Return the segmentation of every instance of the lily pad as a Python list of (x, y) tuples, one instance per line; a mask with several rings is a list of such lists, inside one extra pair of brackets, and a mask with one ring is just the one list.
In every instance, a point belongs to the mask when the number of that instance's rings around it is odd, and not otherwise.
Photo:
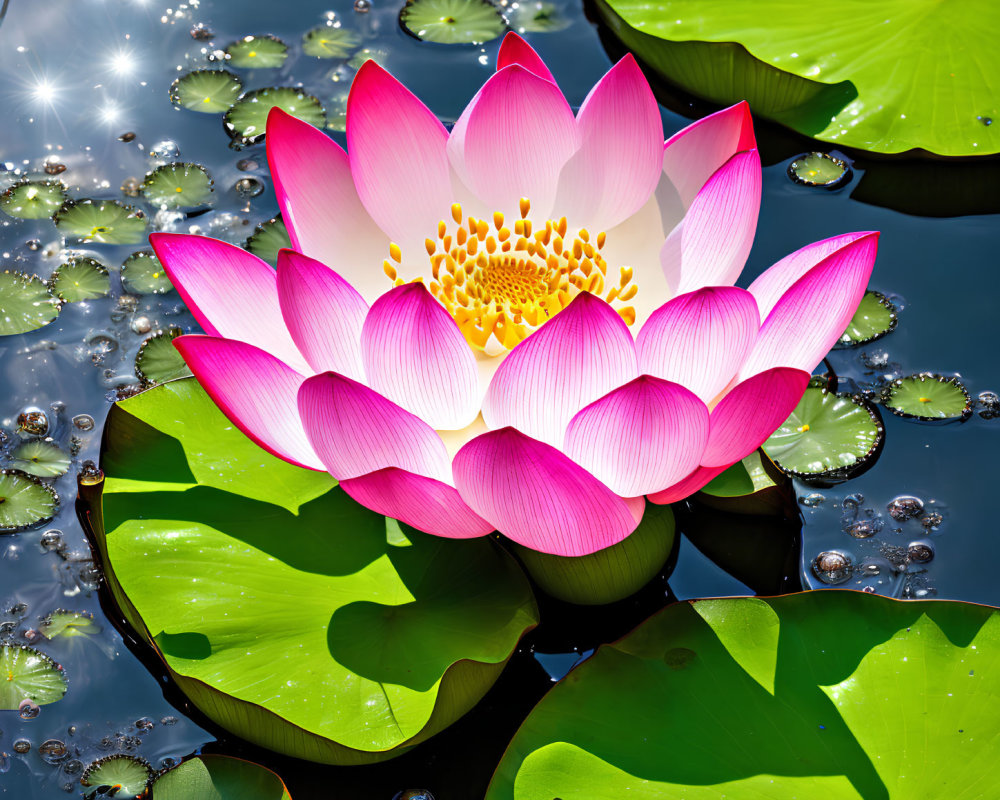
[(12, 466), (30, 475), (43, 478), (49, 478), (61, 476), (67, 472), (71, 463), (70, 457), (54, 442), (50, 440), (33, 440), (22, 444), (13, 451), (12, 458)]
[(49, 280), (49, 287), (52, 293), (64, 302), (71, 303), (107, 296), (110, 292), (110, 281), (107, 267), (95, 259), (87, 257), (74, 257), (58, 267)]
[(64, 609), (57, 609), (46, 616), (39, 625), (39, 631), (50, 640), (59, 636), (70, 637), (94, 635), (100, 632), (101, 628), (94, 620), (93, 613), (72, 611)]
[(64, 186), (59, 181), (25, 181), (12, 185), (0, 195), (0, 209), (10, 216), (21, 219), (40, 219), (51, 217), (67, 199)]
[(768, 439), (761, 448), (784, 472), (809, 480), (836, 482), (855, 476), (873, 464), (884, 440), (884, 425), (876, 407), (862, 398), (830, 392), (811, 385), (791, 415)]
[(138, 294), (165, 294), (174, 288), (161, 263), (152, 251), (137, 251), (129, 256), (122, 265), (120, 274), (123, 286), (127, 291)]
[(256, 89), (243, 95), (225, 114), (224, 123), (226, 130), (236, 145), (241, 146), (256, 144), (265, 138), (267, 116), (272, 108), (278, 107), (290, 114), (308, 123), (321, 128), (325, 126), (326, 120), (322, 105), (318, 99), (298, 89), (287, 87)]
[(276, 267), (278, 253), (280, 249), (293, 247), (285, 223), (279, 216), (258, 225), (254, 232), (248, 239), (244, 245), (245, 249)]
[(178, 162), (163, 165), (146, 175), (141, 188), (143, 195), (153, 204), (163, 208), (176, 208), (201, 206), (209, 202), (213, 192), (213, 181), (207, 170), (203, 166), (191, 163)]
[(225, 51), (229, 56), (228, 64), (240, 68), (277, 68), (282, 66), (288, 57), (288, 46), (278, 38), (270, 35), (248, 35), (228, 46)]
[(0, 273), (0, 335), (14, 335), (41, 328), (55, 320), (61, 308), (61, 303), (50, 291), (47, 283), (36, 276), (5, 270)]
[(820, 152), (811, 152), (795, 158), (788, 166), (788, 176), (796, 183), (812, 187), (819, 187), (832, 190), (840, 187), (849, 181), (852, 175), (852, 170), (845, 160)]
[(928, 373), (921, 373), (894, 380), (886, 390), (882, 401), (893, 414), (906, 418), (929, 421), (964, 419), (972, 414), (972, 399), (964, 386), (957, 378)]
[(824, 590), (768, 599), (747, 598), (697, 601), (667, 607), (615, 645), (606, 645), (575, 669), (541, 700), (515, 735), (492, 781), (485, 800), (619, 799), (818, 798), (829, 800), (984, 797), (996, 794), (993, 772), (973, 765), (993, 764), (1000, 755), (1000, 740), (993, 734), (1000, 709), (1000, 675), (992, 667), (1000, 655), (1000, 613), (994, 608), (954, 602), (904, 602), (859, 592)]
[(226, 70), (197, 70), (183, 74), (174, 81), (169, 91), (171, 101), (176, 105), (195, 111), (207, 113), (216, 113), (226, 111), (237, 100), (243, 87), (242, 80), (233, 72)]
[(789, 479), (762, 450), (757, 450), (724, 471), (703, 488), (696, 496), (699, 502), (712, 508), (731, 513), (762, 515), (784, 514), (795, 507), (794, 494), (791, 490)]
[(113, 791), (107, 795), (117, 798), (137, 798), (145, 792), (154, 773), (148, 762), (141, 758), (123, 754), (116, 754), (99, 759), (88, 766), (81, 778), (81, 785), (94, 787), (107, 786)]
[(302, 44), (303, 51), (306, 55), (326, 59), (345, 59), (361, 44), (361, 39), (355, 32), (341, 27), (325, 26), (319, 26), (308, 31), (303, 35)]
[(894, 304), (882, 294), (876, 291), (868, 290), (864, 295), (854, 315), (840, 341), (840, 345), (857, 345), (870, 343), (886, 335), (896, 328), (898, 320), (898, 313)]
[(723, 105), (746, 99), (757, 114), (770, 117), (806, 135), (825, 141), (882, 153), (897, 153), (917, 149), (951, 157), (1000, 153), (1000, 129), (985, 122), (1000, 117), (1000, 48), (996, 47), (998, 8), (992, 0), (969, 0), (960, 7), (931, 0), (885, 0), (876, 4), (857, 0), (821, 0), (806, 7), (779, 1), (765, 2), (678, 0), (655, 5), (643, 0), (597, 0), (597, 9), (623, 43), (668, 80), (691, 92)]
[(58, 509), (58, 496), (52, 488), (35, 477), (19, 470), (9, 469), (1, 469), (0, 474), (0, 533), (12, 532), (28, 528), (51, 519)]
[(142, 212), (111, 200), (84, 199), (79, 201), (68, 201), (55, 214), (53, 218), (57, 228), (65, 235), (90, 242), (113, 244), (135, 244), (144, 240), (146, 231), (146, 220)]
[(60, 700), (65, 694), (67, 687), (66, 677), (61, 667), (48, 656), (30, 647), (12, 644), (0, 644), (0, 710), (17, 710), (24, 700), (29, 700), (37, 705), (46, 705)]
[(327, 474), (296, 468), (269, 455), (246, 438), (224, 417), (193, 378), (165, 383), (114, 405), (106, 425), (102, 451), (103, 505), (97, 487), (80, 489), (109, 588), (126, 618), (162, 659), (171, 677), (194, 705), (220, 726), (262, 747), (324, 763), (360, 763), (390, 758), (449, 725), (477, 702), (499, 674), (524, 631), (535, 624), (537, 614), (528, 583), (514, 560), (491, 539), (446, 540), (395, 524), (355, 503)]
[(241, 800), (291, 800), (291, 796), (278, 775), (261, 765), (235, 758), (217, 755), (202, 755), (191, 759), (160, 775), (153, 784), (153, 793), (156, 800)]
[(176, 378), (188, 376), (192, 374), (179, 352), (173, 345), (173, 340), (184, 333), (180, 328), (173, 327), (165, 331), (158, 331), (144, 341), (137, 351), (135, 362), (135, 374), (147, 387)]
[(505, 13), (511, 28), (521, 33), (549, 33), (561, 31), (567, 28), (572, 24), (572, 20), (558, 4), (543, 0), (537, 0), (525, 2), (518, 1), (505, 7)]
[(445, 44), (476, 44), (490, 41), (503, 34), (507, 27), (503, 18), (495, 6), (487, 0), (408, 0), (400, 11), (399, 20), (404, 30), (420, 40)]

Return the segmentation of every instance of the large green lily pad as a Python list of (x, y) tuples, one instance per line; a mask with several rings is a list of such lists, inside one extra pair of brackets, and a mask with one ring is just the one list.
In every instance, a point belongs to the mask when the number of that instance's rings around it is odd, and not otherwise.
[(201, 755), (187, 761), (159, 776), (153, 785), (153, 797), (158, 800), (291, 800), (291, 796), (278, 775), (261, 765), (235, 758), (217, 755)]
[(509, 746), (487, 794), (487, 800), (570, 800), (763, 799), (822, 798), (826, 800), (970, 800), (1000, 795), (1000, 779), (992, 767), (1000, 755), (996, 721), (1000, 712), (1000, 615), (996, 609), (958, 602), (893, 600), (863, 593), (827, 590), (767, 599), (749, 598), (695, 601), (667, 607), (618, 643), (605, 646), (566, 677), (533, 710)]
[(820, 0), (805, 6), (793, 0), (748, 3), (741, 0), (674, 0), (654, 5), (645, 0), (598, 0), (596, 7), (625, 45), (669, 80), (691, 92), (723, 104), (749, 99), (754, 111), (820, 140), (882, 153), (898, 153), (918, 148), (949, 157), (1000, 153), (1000, 127), (991, 123), (1000, 117), (1000, 7), (992, 0), (967, 0), (959, 4), (928, 0)]
[(296, 468), (263, 452), (227, 421), (193, 378), (169, 382), (116, 404), (106, 425), (101, 461), (104, 474), (103, 511), (84, 486), (80, 489), (90, 508), (83, 516), (94, 536), (111, 590), (129, 622), (153, 645), (181, 690), (212, 720), (249, 741), (283, 753), (326, 763), (357, 763), (390, 758), (447, 726), (474, 705), (498, 676), (523, 632), (535, 624), (537, 613), (528, 583), (514, 560), (491, 539), (449, 540), (423, 534), (369, 511), (351, 500), (327, 474)]

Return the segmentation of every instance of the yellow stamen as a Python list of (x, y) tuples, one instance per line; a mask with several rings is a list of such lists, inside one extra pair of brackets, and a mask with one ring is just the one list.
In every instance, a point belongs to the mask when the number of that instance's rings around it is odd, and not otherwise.
[(810, 430), (810, 427), (808, 423), (806, 423), (801, 426), (797, 426), (797, 432), (802, 433), (806, 432)]
[(931, 398), (925, 397), (922, 397), (918, 398), (919, 402), (923, 403), (927, 403), (931, 402)]
[(457, 203), (453, 203), (451, 207), (452, 216), (454, 220), (457, 224), (461, 225), (463, 217), (461, 204)]
[(402, 259), (401, 248), (395, 243), (390, 243), (389, 249), (390, 257), (398, 263), (402, 263)]

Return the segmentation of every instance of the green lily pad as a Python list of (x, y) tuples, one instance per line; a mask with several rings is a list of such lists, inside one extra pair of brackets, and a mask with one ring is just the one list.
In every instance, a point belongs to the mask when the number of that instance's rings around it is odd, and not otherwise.
[(54, 703), (63, 697), (67, 688), (67, 681), (62, 667), (46, 655), (28, 646), (9, 644), (0, 644), (0, 710), (16, 710), (24, 700), (29, 700), (39, 706)]
[(234, 144), (241, 146), (256, 144), (265, 138), (267, 116), (272, 108), (278, 107), (290, 114), (308, 123), (321, 128), (325, 126), (326, 120), (322, 105), (318, 99), (298, 89), (287, 87), (256, 89), (243, 95), (224, 115), (224, 125)]
[(195, 70), (178, 77), (171, 86), (169, 92), (171, 101), (176, 105), (195, 111), (207, 113), (216, 113), (226, 111), (237, 100), (243, 87), (242, 80), (233, 72), (226, 70)]
[(178, 162), (163, 165), (146, 175), (141, 188), (143, 194), (152, 204), (165, 208), (197, 207), (206, 204), (211, 200), (214, 182), (208, 172), (203, 166), (191, 163)]
[(123, 754), (116, 754), (99, 759), (88, 766), (81, 778), (81, 784), (85, 786), (109, 786), (114, 793), (108, 795), (117, 798), (137, 798), (145, 792), (154, 773), (148, 762), (141, 758)]
[(3, 468), (0, 472), (0, 533), (12, 532), (28, 528), (52, 518), (58, 509), (58, 497), (54, 490), (35, 477), (18, 470)]
[(747, 99), (755, 113), (775, 119), (801, 133), (828, 142), (884, 153), (898, 153), (918, 148), (949, 157), (1000, 153), (1000, 129), (987, 123), (1000, 117), (1000, 48), (995, 47), (1000, 14), (993, 0), (970, 0), (958, 7), (933, 0), (885, 0), (881, 2), (826, 0), (803, 7), (782, 2), (745, 3), (740, 0), (722, 0), (708, 4), (695, 0), (651, 4), (644, 0), (599, 0), (596, 8), (623, 43), (668, 80), (693, 93), (723, 105)]
[(276, 267), (278, 253), (280, 249), (293, 247), (285, 223), (279, 216), (258, 225), (253, 234), (249, 237), (244, 245), (245, 249)]
[(50, 291), (47, 283), (36, 276), (5, 270), (0, 273), (0, 336), (20, 334), (43, 327), (57, 318), (62, 304)]
[(25, 181), (12, 185), (0, 195), (0, 209), (10, 216), (21, 219), (40, 219), (51, 217), (67, 199), (64, 186), (59, 181)]
[(278, 38), (270, 35), (248, 35), (228, 46), (225, 51), (229, 56), (228, 64), (240, 68), (277, 68), (282, 66), (288, 57), (288, 46)]
[(319, 26), (308, 31), (303, 35), (302, 44), (303, 51), (306, 55), (326, 59), (340, 59), (347, 58), (359, 45), (361, 41), (360, 36), (352, 31), (341, 27), (325, 26)]
[(445, 44), (476, 44), (490, 41), (503, 34), (507, 27), (503, 18), (495, 6), (487, 0), (408, 0), (400, 12), (399, 18), (402, 28), (419, 40)]
[(561, 31), (569, 27), (572, 23), (572, 19), (557, 4), (541, 0), (523, 2), (519, 0), (504, 9), (510, 27), (520, 33), (549, 33)]
[(127, 291), (137, 294), (165, 294), (174, 288), (161, 263), (152, 251), (137, 251), (129, 256), (122, 265), (120, 274), (123, 286)]
[(346, 65), (352, 69), (357, 70), (367, 61), (372, 60), (380, 66), (385, 67), (389, 56), (389, 52), (386, 48), (378, 47), (370, 48), (366, 47), (359, 50), (347, 60)]
[(864, 295), (856, 312), (840, 340), (840, 345), (857, 345), (870, 343), (886, 335), (896, 328), (898, 320), (898, 313), (894, 304), (879, 292), (868, 290)]
[(810, 386), (792, 414), (765, 442), (762, 449), (780, 468), (789, 474), (811, 480), (840, 481), (856, 475), (873, 464), (884, 439), (884, 426), (877, 408), (861, 398), (829, 392), (821, 388)]
[(669, 606), (614, 645), (605, 645), (558, 684), (537, 705), (510, 743), (485, 800), (611, 800), (823, 798), (827, 800), (914, 798), (937, 800), (994, 796), (998, 780), (991, 770), (974, 766), (994, 763), (1000, 755), (1000, 739), (993, 735), (1000, 710), (1000, 675), (992, 668), (1000, 654), (1000, 615), (996, 609), (958, 602), (905, 602), (859, 592), (822, 590), (768, 599), (747, 598), (697, 601)]
[(39, 625), (39, 631), (48, 638), (52, 639), (60, 636), (67, 637), (85, 636), (94, 635), (100, 632), (101, 628), (94, 620), (93, 613), (72, 611), (64, 609), (57, 609), (46, 616)]
[(64, 302), (71, 303), (107, 296), (110, 292), (110, 281), (107, 267), (95, 259), (87, 257), (74, 257), (58, 267), (48, 281), (51, 292)]
[(26, 442), (15, 449), (12, 455), (12, 466), (30, 475), (43, 478), (49, 478), (61, 476), (67, 472), (71, 463), (70, 457), (54, 442), (50, 440), (34, 440)]
[(789, 480), (767, 455), (757, 450), (724, 471), (703, 488), (696, 496), (699, 502), (712, 508), (731, 513), (762, 515), (784, 514), (790, 507), (794, 512), (795, 500)]
[[(198, 708), (219, 725), (256, 744), (294, 756), (327, 763), (360, 763), (390, 758), (444, 728), (473, 706), (496, 679), (524, 631), (535, 624), (537, 612), (526, 579), (514, 560), (490, 538), (451, 540), (433, 537), (387, 520), (352, 501), (329, 475), (297, 468), (268, 455), (239, 432), (221, 413), (193, 378), (166, 383), (115, 404), (108, 418), (102, 447), (103, 503), (85, 486), (81, 490), (108, 585), (127, 620), (156, 650), (177, 685)], [(399, 526), (406, 537), (389, 536)]]
[(278, 775), (261, 765), (235, 758), (217, 755), (202, 755), (191, 759), (160, 775), (153, 784), (153, 795), (158, 800), (291, 800), (291, 796)]
[(91, 242), (111, 244), (135, 244), (144, 240), (146, 231), (146, 220), (142, 212), (111, 200), (84, 199), (79, 201), (68, 201), (56, 212), (53, 218), (56, 226), (64, 235)]
[(842, 186), (851, 179), (852, 171), (850, 167), (845, 160), (821, 152), (810, 152), (793, 160), (788, 167), (788, 175), (796, 183), (803, 185), (828, 189), (834, 189)]
[(887, 408), (895, 415), (907, 418), (930, 421), (963, 419), (971, 415), (972, 407), (972, 400), (964, 385), (956, 378), (943, 376), (931, 373), (920, 373), (895, 380), (884, 393), (883, 401)]
[(173, 327), (165, 331), (157, 331), (143, 342), (138, 349), (135, 361), (135, 375), (147, 386), (153, 385), (177, 378), (188, 376), (192, 374), (179, 352), (173, 345), (173, 341), (184, 332), (179, 328)]

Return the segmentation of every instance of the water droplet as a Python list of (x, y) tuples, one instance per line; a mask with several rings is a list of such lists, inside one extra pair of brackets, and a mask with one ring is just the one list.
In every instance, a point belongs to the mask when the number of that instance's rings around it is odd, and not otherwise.
[(49, 739), (44, 742), (37, 748), (38, 752), (46, 762), (53, 764), (58, 762), (68, 755), (68, 749), (66, 745), (63, 741), (56, 739)]
[(913, 596), (918, 599), (927, 599), (936, 597), (938, 593), (937, 589), (930, 587), (923, 587), (917, 589), (913, 592)]
[(95, 426), (95, 421), (90, 415), (84, 414), (78, 414), (71, 419), (76, 428), (82, 431), (91, 431)]
[(99, 587), (102, 578), (102, 574), (100, 569), (92, 562), (86, 562), (81, 567), (78, 574), (79, 581), (84, 589), (95, 590)]
[(993, 121), (991, 117), (983, 115), (980, 115), (976, 118), (985, 126), (990, 126)]
[(371, 4), (370, 0), (355, 0), (353, 7), (356, 12), (360, 14), (366, 13), (371, 10)]
[(128, 143), (134, 141), (136, 137), (136, 133), (133, 131), (128, 131), (123, 133), (117, 137), (120, 142)]
[(67, 168), (66, 165), (58, 162), (47, 162), (44, 167), (45, 172), (50, 175), (57, 175), (65, 172)]
[(19, 702), (18, 711), (19, 715), (22, 720), (29, 720), (37, 718), (40, 713), (40, 707), (33, 701), (27, 698)]
[(861, 355), (861, 360), (865, 367), (875, 370), (883, 369), (888, 366), (890, 357), (889, 353), (884, 350), (877, 350), (875, 351), (864, 351)]
[(984, 391), (979, 394), (977, 399), (979, 407), (979, 416), (984, 419), (993, 419), (1000, 416), (1000, 397), (995, 392), (989, 391)]
[(909, 544), (907, 550), (907, 556), (912, 563), (924, 564), (930, 562), (934, 557), (934, 549), (932, 545), (926, 542), (916, 541)]
[(43, 436), (48, 432), (49, 426), (49, 422), (45, 412), (37, 408), (32, 407), (24, 409), (18, 416), (17, 421), (19, 430), (33, 436)]
[(134, 727), (143, 733), (147, 732), (153, 729), (155, 725), (154, 721), (148, 717), (143, 717), (135, 721)]
[(824, 551), (817, 555), (812, 564), (812, 570), (815, 576), (823, 582), (832, 585), (843, 583), (851, 577), (852, 571), (852, 560), (847, 554), (840, 551)]
[(133, 331), (138, 334), (144, 334), (150, 331), (152, 327), (152, 323), (148, 316), (139, 316), (134, 318), (130, 326)]
[(43, 532), (40, 538), (40, 544), (43, 549), (50, 552), (64, 550), (66, 546), (61, 530), (52, 529)]
[(864, 496), (860, 493), (854, 493), (846, 496), (841, 503), (844, 510), (857, 510), (864, 501)]
[(149, 157), (155, 161), (172, 161), (180, 157), (180, 149), (175, 141), (167, 139), (155, 143), (149, 150)]
[(138, 197), (141, 191), (142, 186), (142, 182), (138, 179), (134, 177), (127, 177), (122, 183), (120, 188), (123, 194), (130, 197)]
[(892, 500), (887, 506), (887, 510), (891, 517), (896, 520), (902, 522), (918, 517), (923, 513), (924, 507), (923, 501), (919, 498), (914, 496), (901, 495)]
[(164, 771), (172, 768), (176, 766), (180, 763), (177, 759), (168, 756), (161, 759), (158, 766), (159, 770)]
[(819, 493), (814, 492), (799, 499), (799, 503), (804, 506), (812, 508), (821, 505), (825, 500), (825, 496)]
[(25, 738), (17, 738), (12, 744), (14, 751), (19, 754), (25, 754), (30, 752), (31, 744), (29, 740)]
[(70, 775), (78, 774), (83, 768), (83, 764), (80, 760), (72, 759), (65, 762), (62, 767), (65, 774)]
[(11, 765), (11, 761), (10, 754), (4, 751), (0, 751), (0, 774), (4, 774), (8, 772)]
[(936, 530), (940, 527), (944, 520), (944, 517), (942, 513), (935, 511), (927, 512), (921, 517), (921, 525), (927, 530), (931, 531)]
[(264, 183), (255, 177), (245, 177), (238, 180), (234, 185), (234, 190), (242, 197), (247, 199), (259, 196), (264, 190)]
[(845, 529), (848, 534), (857, 539), (864, 539), (872, 537), (881, 531), (884, 525), (883, 519), (878, 518), (856, 520), (848, 524)]
[(237, 169), (244, 171), (252, 171), (259, 168), (259, 164), (255, 159), (249, 158), (245, 158), (238, 161), (236, 165)]

